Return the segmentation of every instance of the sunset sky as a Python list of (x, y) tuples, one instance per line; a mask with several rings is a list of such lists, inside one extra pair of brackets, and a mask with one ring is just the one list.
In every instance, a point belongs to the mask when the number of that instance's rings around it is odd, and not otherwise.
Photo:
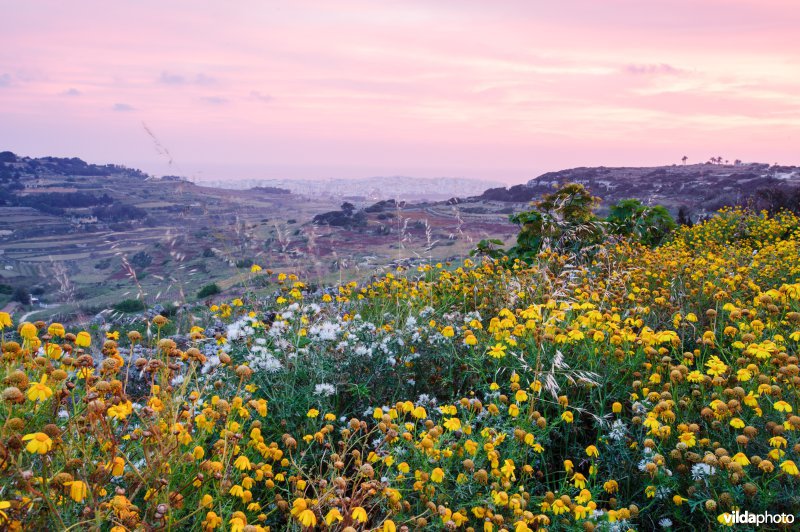
[(91, 162), (128, 164), (158, 175), (175, 173), (202, 179), (248, 177), (367, 177), (373, 175), (458, 176), (519, 183), (546, 171), (577, 166), (656, 165), (678, 163), (684, 154), (694, 163), (713, 157), (800, 165), (800, 11), (795, 0), (555, 1), (299, 1), (3, 2), (0, 37), (0, 148), (31, 156), (77, 156)]

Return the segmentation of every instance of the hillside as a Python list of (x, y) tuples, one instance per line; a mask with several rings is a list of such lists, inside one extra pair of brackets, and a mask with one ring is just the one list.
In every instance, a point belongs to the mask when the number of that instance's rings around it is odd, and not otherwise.
[(25, 307), (36, 316), (91, 317), (128, 298), (182, 304), (199, 302), (199, 288), (215, 282), (225, 295), (242, 293), (242, 278), (254, 261), (276, 271), (295, 271), (316, 282), (368, 276), (394, 264), (465, 256), (477, 241), (487, 237), (507, 238), (515, 231), (503, 213), (469, 213), (445, 204), (380, 203), (364, 198), (351, 199), (359, 224), (313, 223), (316, 216), (327, 214), (334, 219), (343, 199), (334, 196), (308, 195), (264, 183), (253, 188), (236, 190), (201, 186), (174, 176), (158, 178), (118, 165), (93, 165), (76, 158), (30, 158), (3, 151), (0, 160), (0, 309), (9, 304), (16, 289), (22, 288), (33, 296), (33, 304)]
[(723, 206), (741, 204), (760, 189), (800, 187), (800, 168), (793, 166), (780, 166), (757, 163), (719, 164), (703, 164), (650, 167), (581, 167), (543, 174), (523, 184), (507, 188), (492, 188), (477, 196), (468, 198), (463, 202), (472, 203), (483, 201), (513, 203), (531, 201), (567, 182), (583, 184), (596, 196), (601, 198), (605, 207), (622, 199), (635, 198), (647, 203), (664, 205), (675, 215), (682, 206), (695, 217), (704, 216), (717, 210)]

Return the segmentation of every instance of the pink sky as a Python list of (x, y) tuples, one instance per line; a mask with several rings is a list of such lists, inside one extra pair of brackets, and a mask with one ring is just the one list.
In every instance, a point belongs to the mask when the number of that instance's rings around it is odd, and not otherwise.
[[(25, 155), (77, 156), (92, 162), (114, 162), (136, 166), (156, 174), (176, 173), (202, 178), (269, 177), (366, 177), (372, 175), (458, 176), (520, 182), (546, 171), (576, 166), (672, 164), (686, 154), (693, 163), (713, 157), (800, 165), (800, 10), (794, 0), (555, 1), (356, 1), (149, 1), (4, 2), (0, 29), (0, 147)], [(142, 126), (146, 124), (173, 157), (171, 166)]]

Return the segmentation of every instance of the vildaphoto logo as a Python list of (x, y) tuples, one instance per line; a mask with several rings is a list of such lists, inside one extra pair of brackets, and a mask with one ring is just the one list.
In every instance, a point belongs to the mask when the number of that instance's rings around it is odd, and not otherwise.
[(726, 513), (722, 515), (721, 521), (726, 525), (747, 524), (763, 525), (774, 524), (791, 524), (795, 522), (795, 516), (792, 514), (763, 512), (765, 513), (753, 513), (746, 511), (742, 512), (735, 510), (734, 512)]

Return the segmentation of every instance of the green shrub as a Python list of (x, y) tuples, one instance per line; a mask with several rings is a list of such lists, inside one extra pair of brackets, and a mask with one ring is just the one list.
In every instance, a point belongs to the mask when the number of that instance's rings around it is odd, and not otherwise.
[(212, 283), (202, 287), (197, 293), (197, 297), (200, 299), (205, 298), (221, 293), (220, 287), (216, 283)]
[(113, 306), (114, 310), (121, 312), (128, 313), (139, 312), (143, 311), (146, 307), (144, 301), (137, 299), (126, 299), (121, 301)]

